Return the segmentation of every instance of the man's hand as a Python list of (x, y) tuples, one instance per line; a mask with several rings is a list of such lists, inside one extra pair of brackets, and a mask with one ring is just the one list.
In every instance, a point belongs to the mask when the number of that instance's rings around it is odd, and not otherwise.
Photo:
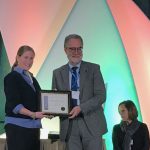
[(72, 119), (78, 116), (78, 115), (81, 111), (81, 110), (80, 106), (75, 106), (71, 111), (69, 114), (71, 116), (68, 118)]

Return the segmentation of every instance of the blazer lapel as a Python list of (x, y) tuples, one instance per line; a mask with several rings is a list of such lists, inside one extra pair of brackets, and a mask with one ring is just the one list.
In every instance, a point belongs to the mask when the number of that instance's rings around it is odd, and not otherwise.
[(61, 71), (62, 81), (63, 81), (62, 85), (64, 85), (64, 90), (70, 90), (69, 81), (69, 68), (67, 63), (62, 69)]
[(84, 84), (86, 81), (87, 83), (86, 79), (87, 81), (88, 69), (88, 68), (86, 64), (82, 61), (80, 68), (80, 96), (82, 96), (82, 95)]

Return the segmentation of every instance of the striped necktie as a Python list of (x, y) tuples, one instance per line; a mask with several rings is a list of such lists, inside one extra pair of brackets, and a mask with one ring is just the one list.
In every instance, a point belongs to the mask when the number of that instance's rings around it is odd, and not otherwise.
[(76, 71), (78, 67), (72, 67), (72, 72), (71, 85), (71, 90), (73, 91), (77, 91), (78, 90), (77, 77), (77, 71)]
[[(77, 91), (78, 89), (77, 79), (78, 79), (77, 75), (77, 71), (76, 71), (78, 67), (72, 67), (72, 72), (71, 85), (71, 90), (73, 91)], [(73, 99), (72, 97), (72, 107), (77, 106), (77, 99)]]

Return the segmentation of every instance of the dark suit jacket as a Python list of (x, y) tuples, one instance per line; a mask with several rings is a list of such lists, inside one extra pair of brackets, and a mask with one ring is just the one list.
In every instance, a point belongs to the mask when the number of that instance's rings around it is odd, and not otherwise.
[(17, 117), (26, 118), (30, 118), (30, 117), (23, 115), (19, 114), (15, 114), (12, 112), (15, 107), (19, 104), (23, 104), (25, 108), (29, 109), (30, 110), (35, 112), (38, 111), (39, 107), (39, 103), (38, 96), (40, 88), (40, 87), (37, 81), (34, 77), (32, 77), (34, 86), (36, 90), (36, 93), (32, 88), (23, 78), (18, 72), (15, 71), (11, 71), (4, 79), (4, 89), (6, 97), (6, 103), (5, 108), (6, 116)]
[[(141, 123), (140, 127), (138, 129), (133, 135), (132, 140), (133, 138), (133, 143), (132, 150), (149, 150), (150, 146), (150, 142), (148, 129), (146, 125), (147, 124)], [(120, 124), (118, 124), (114, 126), (113, 131), (112, 139), (113, 143), (114, 150), (123, 150), (123, 147), (122, 146), (125, 134), (125, 132), (122, 132), (121, 127), (120, 129)]]
[[(86, 124), (88, 128), (92, 135), (101, 135), (107, 132), (107, 129), (106, 122), (102, 106), (106, 99), (106, 94), (105, 87), (102, 75), (100, 71), (100, 69), (99, 65), (87, 62), (82, 61), (81, 63), (80, 70), (80, 93), (79, 97), (80, 101), (80, 105), (84, 118)], [(63, 90), (70, 90), (69, 83), (69, 68), (68, 64), (65, 65), (53, 71), (52, 89)], [(64, 141), (65, 140), (69, 124), (69, 119), (67, 118), (60, 118), (60, 139)]]

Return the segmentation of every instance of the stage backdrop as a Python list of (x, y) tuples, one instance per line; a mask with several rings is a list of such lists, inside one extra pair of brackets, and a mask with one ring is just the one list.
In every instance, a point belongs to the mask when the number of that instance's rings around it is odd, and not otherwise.
[[(84, 60), (99, 64), (104, 78), (107, 90), (107, 98), (104, 109), (108, 125), (108, 133), (104, 137), (106, 141), (106, 145), (108, 150), (112, 149), (111, 137), (113, 125), (120, 122), (120, 118), (118, 112), (118, 105), (122, 100), (130, 99), (134, 101), (139, 111), (139, 120), (147, 123), (150, 130), (150, 121), (148, 118), (150, 102), (150, 94), (148, 86), (150, 83), (150, 70), (148, 65), (149, 63), (150, 45), (148, 40), (150, 39), (150, 23), (148, 19), (135, 3), (130, 0), (121, 1), (115, 0), (57, 0), (31, 0), (15, 0), (11, 1), (7, 0), (0, 0), (0, 31), (2, 36), (0, 40), (1, 45), (0, 48), (0, 99), (1, 103), (0, 108), (0, 120), (4, 121), (4, 109), (5, 99), (3, 91), (3, 81), (4, 75), (10, 71), (10, 68), (15, 60), (17, 50), (22, 45), (28, 44), (35, 49), (36, 55), (34, 64), (31, 70), (43, 89), (51, 89), (52, 70), (68, 62), (63, 49), (63, 44), (65, 36), (72, 33), (80, 34), (84, 40), (84, 49), (83, 47)], [(42, 120), (43, 126), (46, 131), (59, 131), (59, 118), (55, 117), (53, 120), (44, 119)]]

